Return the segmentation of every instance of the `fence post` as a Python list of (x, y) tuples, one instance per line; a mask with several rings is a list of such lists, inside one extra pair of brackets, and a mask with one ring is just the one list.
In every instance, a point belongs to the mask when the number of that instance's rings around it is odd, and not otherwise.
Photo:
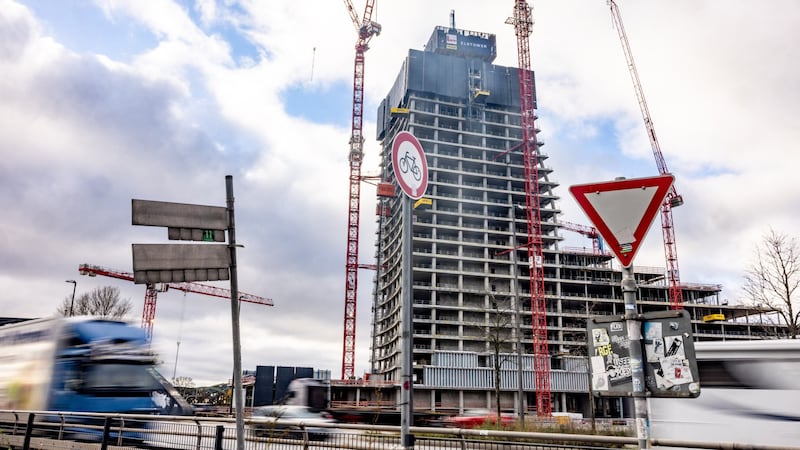
[(223, 437), (224, 431), (224, 426), (222, 425), (217, 425), (216, 428), (215, 440), (214, 449), (217, 450), (222, 450)]
[(23, 450), (30, 450), (30, 441), (33, 429), (34, 420), (35, 414), (33, 413), (29, 413), (27, 422), (25, 435), (23, 443)]
[(199, 420), (195, 418), (195, 422), (197, 427), (196, 440), (196, 444), (195, 448), (199, 450), (201, 448), (202, 438), (203, 429), (201, 424)]
[(110, 437), (111, 417), (106, 417), (104, 420), (104, 424), (100, 450), (107, 450), (109, 437)]
[(117, 437), (117, 445), (122, 447), (123, 443), (123, 432), (125, 428), (125, 419), (124, 417), (120, 417), (120, 419)]
[(60, 422), (60, 424), (58, 432), (58, 440), (62, 440), (64, 436), (64, 432), (66, 420), (64, 414), (59, 414)]
[(308, 431), (304, 425), (301, 425), (300, 428), (301, 428), (301, 432), (303, 436), (303, 448), (304, 450), (308, 450), (309, 448), (310, 442), (310, 438), (308, 432)]

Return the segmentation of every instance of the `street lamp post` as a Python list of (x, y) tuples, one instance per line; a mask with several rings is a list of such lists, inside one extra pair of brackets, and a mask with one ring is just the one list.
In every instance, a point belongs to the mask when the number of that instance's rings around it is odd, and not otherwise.
[(74, 305), (75, 293), (77, 282), (74, 280), (65, 280), (65, 282), (73, 284), (73, 288), (70, 306), (69, 313), (69, 317), (73, 317), (73, 311)]

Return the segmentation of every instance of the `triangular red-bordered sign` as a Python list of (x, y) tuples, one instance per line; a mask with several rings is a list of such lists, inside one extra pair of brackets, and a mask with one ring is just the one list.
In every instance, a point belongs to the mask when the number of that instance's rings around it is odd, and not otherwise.
[(571, 186), (570, 191), (595, 227), (624, 267), (629, 267), (643, 240), (658, 212), (674, 180), (673, 175), (661, 175), (663, 176), (620, 180)]

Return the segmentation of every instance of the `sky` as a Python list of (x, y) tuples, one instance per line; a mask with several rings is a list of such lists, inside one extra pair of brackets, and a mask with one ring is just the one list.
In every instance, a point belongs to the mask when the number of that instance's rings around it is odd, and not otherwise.
[[(275, 307), (241, 304), (242, 366), (252, 370), (258, 365), (306, 366), (341, 375), (344, 308), (349, 146), (355, 30), (343, 1), (310, 0), (299, 7), (295, 1), (178, 0), (0, 0), (0, 315), (10, 317), (52, 316), (76, 283), (77, 296), (103, 286), (116, 286), (134, 305), (130, 320), (140, 324), (145, 287), (110, 278), (79, 276), (78, 265), (85, 263), (131, 272), (131, 243), (167, 243), (164, 228), (131, 226), (131, 199), (225, 206), (225, 175), (233, 176), (240, 291), (272, 299)], [(741, 278), (760, 239), (771, 229), (796, 236), (800, 219), (799, 151), (800, 59), (800, 3), (790, 0), (759, 2), (740, 0), (618, 0), (661, 149), (685, 205), (672, 210), (681, 282), (723, 285), (723, 299), (742, 301)], [(540, 136), (561, 197), (562, 221), (589, 224), (566, 188), (576, 184), (658, 175), (618, 36), (605, 0), (542, 0), (533, 2), (535, 22), (530, 42), (531, 64), (536, 73)], [(497, 34), (499, 65), (517, 66), (516, 37), (505, 19), (513, 14), (513, 1), (457, 0), (376, 1), (373, 18), (383, 29), (366, 54), (364, 135), (366, 139), (362, 175), (378, 174), (375, 110), (390, 88), (409, 49), (422, 49), (435, 26), (448, 24), (453, 9), (457, 28)], [(158, 295), (153, 340), (165, 377), (190, 377), (199, 385), (227, 381), (233, 368), (230, 305), (225, 299), (171, 291)], [(370, 312), (373, 272), (359, 271), (355, 374), (369, 371)], [(362, 183), (360, 263), (374, 263), (375, 187)], [(657, 218), (633, 265), (659, 267), (666, 265)], [(590, 246), (582, 236), (564, 232), (567, 245)], [(366, 2), (353, 1), (359, 13)]]

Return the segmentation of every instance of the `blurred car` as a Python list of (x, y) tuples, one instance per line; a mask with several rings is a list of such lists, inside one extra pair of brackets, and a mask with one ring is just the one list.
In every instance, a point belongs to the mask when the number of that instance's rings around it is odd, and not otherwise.
[(476, 428), (488, 424), (498, 424), (504, 427), (512, 425), (515, 421), (515, 416), (510, 414), (505, 414), (501, 413), (499, 422), (496, 412), (486, 409), (466, 409), (463, 414), (449, 417), (444, 420), (444, 424), (449, 427), (464, 428)]
[(295, 405), (272, 405), (254, 408), (251, 415), (251, 426), (256, 436), (267, 436), (279, 438), (304, 439), (304, 432), (308, 434), (308, 439), (316, 441), (326, 440), (333, 429), (317, 426), (321, 424), (331, 424), (336, 422), (329, 414), (322, 412), (316, 412), (305, 406)]

